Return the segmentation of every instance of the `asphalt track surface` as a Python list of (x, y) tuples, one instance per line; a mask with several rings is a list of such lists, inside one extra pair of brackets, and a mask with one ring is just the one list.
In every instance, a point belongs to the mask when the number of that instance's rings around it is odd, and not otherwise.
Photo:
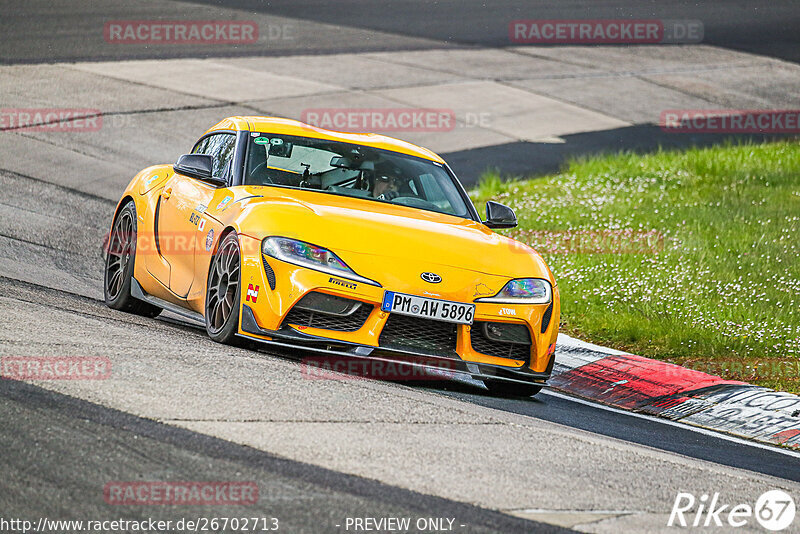
[[(796, 61), (800, 60), (800, 42), (797, 31), (800, 26), (800, 13), (792, 3), (756, 0), (713, 1), (660, 0), (656, 1), (615, 0), (600, 2), (581, 0), (554, 2), (543, 0), (504, 0), (488, 2), (477, 0), (397, 0), (389, 2), (371, 2), (367, 0), (346, 0), (334, 2), (315, 0), (300, 5), (292, 0), (273, 0), (266, 2), (255, 0), (234, 0), (223, 4), (245, 10), (298, 18), (427, 39), (455, 44), (495, 47), (509, 45), (508, 25), (512, 20), (527, 19), (549, 20), (621, 19), (699, 20), (704, 24), (704, 43)], [(221, 0), (199, 0), (208, 5), (222, 5)]]
[(500, 410), (504, 410), (643, 445), (692, 457), (800, 482), (800, 463), (772, 448), (757, 448), (743, 440), (732, 440), (713, 432), (704, 433), (685, 425), (675, 425), (670, 422), (651, 417), (637, 417), (591, 403), (582, 403), (563, 395), (546, 390), (531, 399), (503, 399), (492, 396), (473, 387), (450, 384), (440, 384), (443, 393), (465, 401)]
[(457, 529), (472, 532), (567, 532), (560, 528), (517, 518), (501, 513), (393, 487), (373, 481), (287, 460), (253, 449), (145, 419), (15, 381), (3, 381), (0, 385), (0, 417), (5, 423), (0, 431), (0, 446), (2, 450), (3, 491), (0, 497), (0, 510), (5, 517), (98, 519), (109, 516), (109, 508), (98, 489), (107, 484), (109, 475), (120, 481), (139, 479), (143, 471), (158, 471), (165, 480), (239, 480), (244, 473), (260, 487), (258, 503), (241, 512), (242, 507), (203, 507), (155, 509), (144, 507), (127, 507), (114, 514), (114, 518), (142, 521), (152, 518), (162, 521), (204, 517), (242, 517), (277, 518), (283, 532), (341, 532), (347, 517), (453, 517)]
[[(799, 456), (543, 393), (535, 399), (497, 399), (473, 384), (446, 382), (399, 384), (355, 380), (313, 381), (300, 379), (298, 356), (229, 348), (209, 342), (203, 331), (170, 318), (145, 319), (109, 310), (101, 301), (102, 241), (115, 205), (107, 199), (4, 170), (0, 166), (0, 323), (0, 356), (107, 355), (115, 364), (115, 379), (102, 383), (25, 383), (0, 379), (0, 517), (77, 519), (216, 517), (242, 516), (241, 508), (109, 507), (102, 498), (102, 485), (115, 480), (253, 480), (259, 484), (260, 500), (244, 514), (279, 518), (285, 532), (341, 532), (345, 517), (451, 517), (466, 532), (557, 532), (559, 528), (530, 519), (552, 520), (550, 512), (598, 516), (569, 522), (581, 530), (595, 532), (662, 531), (677, 491), (721, 491), (733, 502), (752, 502), (765, 490), (780, 487), (797, 495), (800, 470)], [(238, 51), (243, 55), (501, 44), (510, 18), (532, 18), (520, 6), (536, 10), (536, 18), (575, 18), (589, 3), (563, 3), (568, 11), (549, 12), (533, 3), (447, 2), (431, 3), (370, 3), (242, 3), (225, 5), (352, 28), (363, 36), (389, 35), (380, 42), (361, 41), (348, 31), (334, 31), (313, 43), (281, 49)], [(1, 60), (11, 63), (113, 57), (116, 52), (86, 34), (109, 18), (152, 18), (176, 16), (186, 11), (183, 2), (161, 2), (145, 7), (125, 3), (71, 4), (54, 11), (49, 2), (3, 3)], [(797, 17), (789, 3), (729, 3), (722, 12), (715, 3), (657, 3), (633, 12), (616, 3), (605, 14), (706, 19), (707, 42), (795, 59)], [(193, 56), (197, 50), (125, 50), (140, 57)], [(84, 168), (54, 167), (54, 175), (86, 176)], [(766, 46), (759, 37), (767, 29), (774, 37)], [(21, 152), (18, 158), (38, 158), (37, 152)]]
[[(73, 0), (55, 3), (44, 0), (5, 0), (0, 7), (0, 62), (13, 63), (146, 58), (308, 54), (366, 51), (407, 50), (465, 46), (501, 47), (511, 45), (508, 32), (509, 22), (519, 19), (640, 19), (700, 20), (704, 27), (704, 43), (799, 62), (800, 58), (800, 13), (794, 2), (763, 0), (668, 0), (658, 1), (616, 0), (601, 2), (582, 0), (555, 2), (540, 0), (503, 0), (488, 2), (477, 0), (397, 0), (386, 2), (366, 0), (316, 0), (301, 2), (290, 0), (216, 0), (136, 2), (109, 0), (102, 2), (84, 2)], [(251, 14), (266, 17), (261, 21), (262, 33), (268, 34), (272, 25), (273, 37), (254, 45), (230, 46), (166, 46), (160, 45), (110, 46), (103, 39), (102, 28), (109, 20), (157, 20), (234, 18), (246, 20)], [(293, 35), (288, 40), (279, 29), (288, 23)]]

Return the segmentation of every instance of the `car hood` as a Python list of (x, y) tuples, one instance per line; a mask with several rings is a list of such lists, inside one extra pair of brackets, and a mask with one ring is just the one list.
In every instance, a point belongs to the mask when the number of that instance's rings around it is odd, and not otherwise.
[(275, 235), (301, 240), (332, 250), (353, 268), (364, 268), (371, 258), (392, 258), (396, 264), (426, 270), (444, 266), (508, 278), (533, 277), (545, 278), (553, 282), (551, 273), (539, 255), (529, 247), (492, 231), (476, 221), (403, 206), (318, 192), (253, 186), (244, 188), (239, 219), (240, 231), (258, 239)]

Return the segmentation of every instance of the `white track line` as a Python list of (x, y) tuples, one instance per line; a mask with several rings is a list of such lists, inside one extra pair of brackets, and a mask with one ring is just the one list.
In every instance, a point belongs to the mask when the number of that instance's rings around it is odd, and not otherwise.
[(770, 445), (737, 437), (717, 431), (710, 430), (685, 423), (643, 414), (635, 412), (612, 407), (556, 392), (551, 389), (543, 389), (538, 395), (547, 395), (600, 409), (611, 412), (656, 422), (675, 427), (714, 437), (747, 446), (754, 447), (786, 455), (796, 459), (800, 459), (800, 453), (780, 447), (776, 445)]

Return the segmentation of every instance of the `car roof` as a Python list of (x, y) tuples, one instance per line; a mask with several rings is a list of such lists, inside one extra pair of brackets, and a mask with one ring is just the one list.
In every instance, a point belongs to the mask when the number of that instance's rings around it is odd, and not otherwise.
[(221, 130), (246, 131), (315, 138), (355, 144), (402, 153), (438, 162), (444, 163), (443, 159), (432, 151), (401, 140), (379, 134), (369, 133), (356, 133), (332, 131), (306, 124), (297, 120), (275, 117), (243, 116), (236, 116), (224, 119), (208, 130), (206, 134)]

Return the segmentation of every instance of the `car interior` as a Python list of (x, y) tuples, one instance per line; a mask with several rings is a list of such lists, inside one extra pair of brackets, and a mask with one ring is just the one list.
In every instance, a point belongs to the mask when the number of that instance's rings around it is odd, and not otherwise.
[(263, 134), (251, 138), (247, 153), (245, 185), (270, 185), (317, 190), (346, 196), (390, 202), (417, 208), (463, 216), (467, 211), (464, 201), (460, 197), (451, 177), (444, 169), (433, 162), (373, 148), (315, 139)]

